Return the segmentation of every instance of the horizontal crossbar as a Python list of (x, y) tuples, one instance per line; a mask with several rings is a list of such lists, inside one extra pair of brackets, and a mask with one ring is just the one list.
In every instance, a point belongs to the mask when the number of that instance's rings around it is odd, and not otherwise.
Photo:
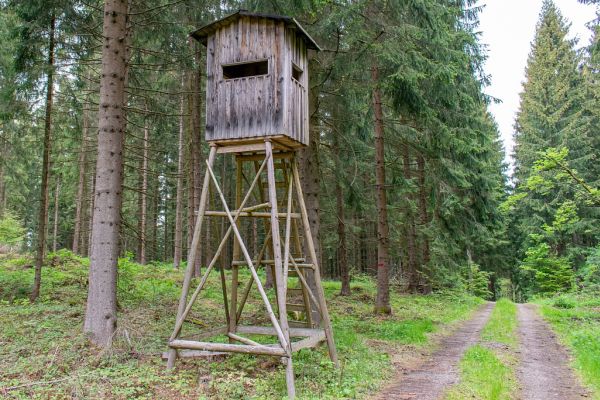
[[(267, 218), (271, 218), (271, 212), (247, 212), (243, 211), (239, 213), (239, 217), (254, 217)], [(206, 216), (227, 217), (227, 213), (224, 211), (213, 211), (209, 210), (204, 212), (205, 217)], [(301, 217), (300, 213), (290, 213), (291, 218), (299, 219)], [(278, 218), (287, 218), (287, 213), (277, 213)], [(237, 210), (232, 210), (231, 213), (235, 215), (238, 213)]]
[(203, 342), (184, 340), (173, 340), (169, 343), (169, 347), (177, 349), (185, 349), (209, 351), (222, 352), (228, 352), (250, 354), (256, 354), (274, 356), (286, 357), (287, 355), (284, 349), (277, 345), (277, 347), (271, 347), (264, 345), (244, 345), (224, 343)]
[[(246, 334), (269, 335), (275, 335), (276, 333), (275, 329), (271, 327), (257, 326), (242, 326), (237, 326), (236, 330), (237, 332)], [(322, 332), (324, 333), (323, 329), (301, 328), (289, 328), (290, 337), (305, 337), (312, 336), (317, 333)]]

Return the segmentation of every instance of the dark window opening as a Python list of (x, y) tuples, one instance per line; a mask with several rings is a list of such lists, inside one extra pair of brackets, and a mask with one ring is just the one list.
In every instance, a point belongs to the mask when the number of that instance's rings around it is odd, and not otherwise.
[(293, 63), (292, 64), (292, 76), (295, 80), (300, 81), (302, 76), (303, 71), (297, 66)]
[(224, 79), (230, 79), (243, 78), (253, 76), (268, 75), (268, 60), (259, 61), (229, 65), (222, 65)]

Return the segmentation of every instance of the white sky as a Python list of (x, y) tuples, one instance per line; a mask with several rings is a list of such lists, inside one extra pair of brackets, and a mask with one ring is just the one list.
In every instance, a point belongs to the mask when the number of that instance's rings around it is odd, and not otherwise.
[[(535, 32), (535, 28), (542, 5), (542, 0), (480, 0), (479, 5), (486, 5), (480, 15), (481, 42), (488, 46), (488, 59), (485, 65), (485, 70), (491, 77), (491, 86), (486, 89), (486, 93), (502, 100), (501, 104), (493, 104), (489, 107), (499, 126), (506, 154), (506, 159), (509, 163), (514, 143), (513, 136), (513, 126), (515, 115), (519, 107), (519, 96), (522, 86), (527, 59)], [(580, 4), (577, 0), (554, 0), (556, 5), (571, 24), (570, 36), (579, 38), (578, 48), (588, 44), (591, 36), (591, 31), (584, 25), (595, 18), (595, 10), (593, 6)]]

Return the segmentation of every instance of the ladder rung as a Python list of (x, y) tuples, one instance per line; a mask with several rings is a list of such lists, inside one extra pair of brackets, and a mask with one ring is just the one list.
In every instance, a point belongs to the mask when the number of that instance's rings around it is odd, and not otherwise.
[(307, 321), (300, 321), (292, 320), (288, 320), (288, 323), (289, 327), (294, 328), (302, 328), (309, 327), (310, 329), (310, 326)]
[[(285, 188), (287, 187), (286, 182), (280, 181), (276, 181), (275, 184), (277, 188)], [(268, 188), (268, 182), (263, 182), (262, 184), (263, 188)]]

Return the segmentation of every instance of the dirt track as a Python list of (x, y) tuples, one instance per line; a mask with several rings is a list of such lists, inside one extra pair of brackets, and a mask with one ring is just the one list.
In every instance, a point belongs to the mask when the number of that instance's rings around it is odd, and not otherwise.
[(448, 387), (458, 382), (459, 375), (457, 366), (465, 350), (479, 340), (481, 330), (487, 321), (495, 303), (488, 303), (476, 312), (473, 318), (465, 323), (449, 336), (441, 340), (439, 344), (439, 349), (419, 366), (405, 372), (379, 395), (378, 399), (427, 400), (438, 399)]
[[(575, 400), (589, 397), (589, 392), (582, 387), (569, 367), (569, 354), (557, 341), (556, 336), (545, 321), (537, 313), (534, 304), (518, 304), (518, 332), (520, 347), (520, 362), (517, 371), (520, 387), (518, 398), (524, 400)], [(476, 312), (473, 318), (465, 323), (449, 336), (440, 341), (439, 348), (423, 361), (418, 362), (416, 367), (400, 371), (394, 381), (378, 395), (377, 399), (382, 400), (394, 399), (403, 400), (433, 400), (440, 399), (446, 390), (459, 381), (459, 372), (457, 366), (465, 350), (480, 341), (480, 333), (487, 321), (495, 303), (488, 303)]]
[(577, 381), (568, 365), (569, 355), (557, 341), (556, 337), (547, 324), (537, 313), (534, 306), (530, 304), (518, 304), (518, 310), (519, 326), (518, 330), (521, 347), (521, 363), (518, 369), (518, 375), (522, 390), (522, 398), (528, 400), (548, 400), (553, 399), (568, 400), (581, 399), (587, 397), (588, 393)]

